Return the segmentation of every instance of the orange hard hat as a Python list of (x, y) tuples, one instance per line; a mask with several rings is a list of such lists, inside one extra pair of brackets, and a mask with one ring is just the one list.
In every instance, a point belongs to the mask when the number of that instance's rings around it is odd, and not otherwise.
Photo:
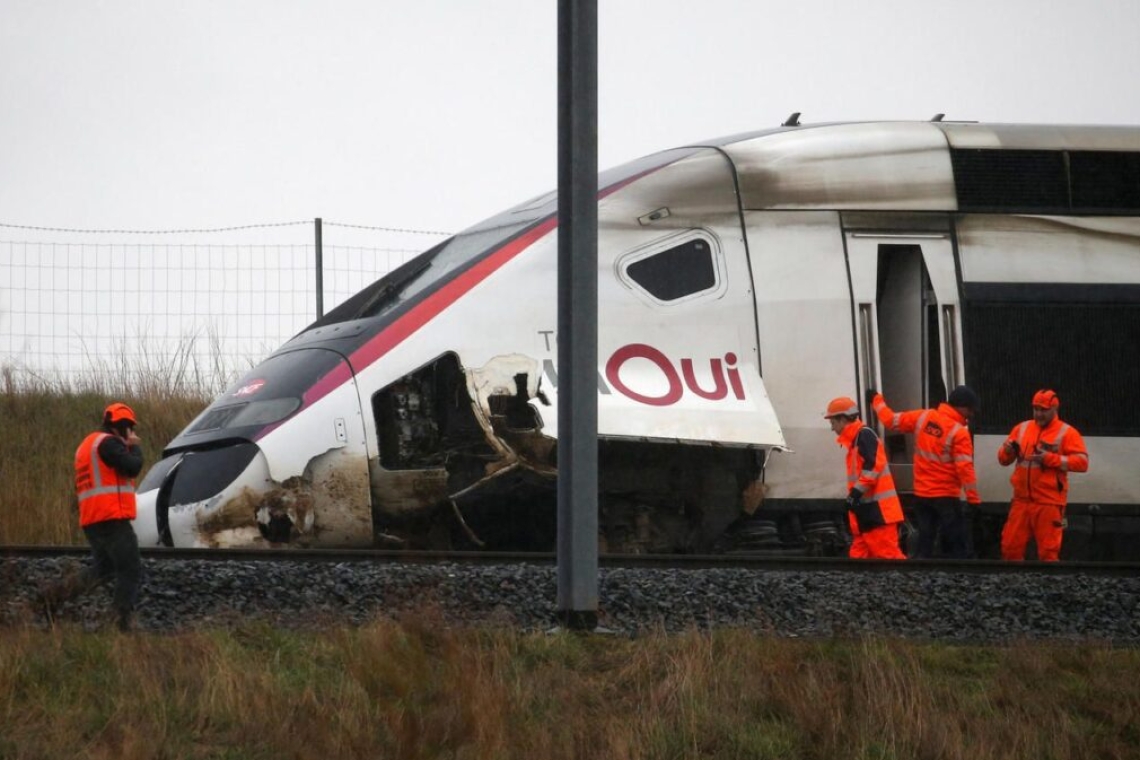
[(1058, 395), (1053, 390), (1043, 389), (1036, 392), (1033, 397), (1032, 406), (1037, 408), (1048, 409), (1059, 407), (1060, 402)]
[(860, 413), (858, 406), (854, 400), (848, 397), (837, 397), (828, 404), (824, 417), (829, 419), (833, 417), (841, 415), (852, 416), (858, 416)]
[(133, 425), (137, 424), (136, 416), (132, 409), (125, 404), (117, 402), (108, 406), (104, 412), (104, 422), (111, 424), (126, 421)]

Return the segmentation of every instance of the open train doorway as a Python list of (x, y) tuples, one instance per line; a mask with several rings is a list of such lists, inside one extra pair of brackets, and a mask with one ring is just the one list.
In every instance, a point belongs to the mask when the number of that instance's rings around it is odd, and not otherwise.
[[(860, 395), (868, 388), (880, 389), (893, 409), (902, 410), (931, 407), (947, 399), (947, 392), (962, 381), (958, 288), (951, 242), (946, 234), (871, 233), (849, 232), (847, 242), (855, 312)], [(884, 442), (897, 488), (903, 493), (913, 492), (914, 436), (885, 433)], [(870, 408), (864, 410), (868, 422), (883, 432)]]

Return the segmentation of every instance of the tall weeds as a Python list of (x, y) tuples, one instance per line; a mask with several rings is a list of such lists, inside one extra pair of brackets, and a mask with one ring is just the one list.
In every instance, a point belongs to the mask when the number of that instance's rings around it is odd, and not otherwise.
[(0, 367), (0, 484), (0, 544), (65, 544), (82, 542), (74, 502), (74, 459), (76, 447), (87, 434), (100, 426), (103, 409), (112, 401), (122, 401), (133, 407), (138, 417), (146, 464), (155, 463), (165, 445), (209, 403), (209, 391), (170, 377), (170, 385), (144, 372), (90, 375), (78, 381), (38, 376), (6, 364)]
[(885, 640), (812, 642), (770, 639), (742, 631), (649, 636), (639, 640), (448, 629), (431, 614), (356, 628), (290, 633), (255, 623), (230, 631), (198, 631), (165, 636), (93, 634), (72, 630), (0, 629), (0, 757), (233, 758), (681, 758), (943, 759), (948, 758), (1134, 758), (1140, 756), (1136, 712), (1140, 699), (1140, 652), (1093, 646), (1046, 645), (981, 648)]

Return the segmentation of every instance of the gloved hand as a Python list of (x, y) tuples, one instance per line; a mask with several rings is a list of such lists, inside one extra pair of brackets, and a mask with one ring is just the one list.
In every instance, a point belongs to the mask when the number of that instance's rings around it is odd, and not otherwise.
[(879, 392), (873, 388), (868, 388), (865, 393), (865, 399), (868, 411), (873, 408), (873, 403), (875, 396), (877, 396)]
[(861, 500), (861, 493), (855, 489), (852, 488), (845, 500), (845, 505), (848, 510), (854, 510)]
[(1006, 451), (1016, 457), (1020, 457), (1020, 446), (1018, 442), (1014, 440), (1007, 440), (1003, 445)]

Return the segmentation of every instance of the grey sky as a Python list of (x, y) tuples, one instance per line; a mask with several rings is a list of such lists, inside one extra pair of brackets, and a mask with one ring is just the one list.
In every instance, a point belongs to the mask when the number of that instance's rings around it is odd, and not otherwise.
[[(556, 0), (387, 0), (199, 0), (0, 0), (0, 221), (31, 225), (109, 228), (209, 227), (323, 217), (343, 222), (454, 231), (556, 185)], [(940, 111), (950, 119), (1140, 124), (1139, 48), (1140, 4), (1132, 0), (959, 0), (937, 4), (908, 0), (762, 2), (738, 0), (600, 0), (600, 168), (689, 141), (776, 125), (794, 110), (806, 121), (927, 118)]]

